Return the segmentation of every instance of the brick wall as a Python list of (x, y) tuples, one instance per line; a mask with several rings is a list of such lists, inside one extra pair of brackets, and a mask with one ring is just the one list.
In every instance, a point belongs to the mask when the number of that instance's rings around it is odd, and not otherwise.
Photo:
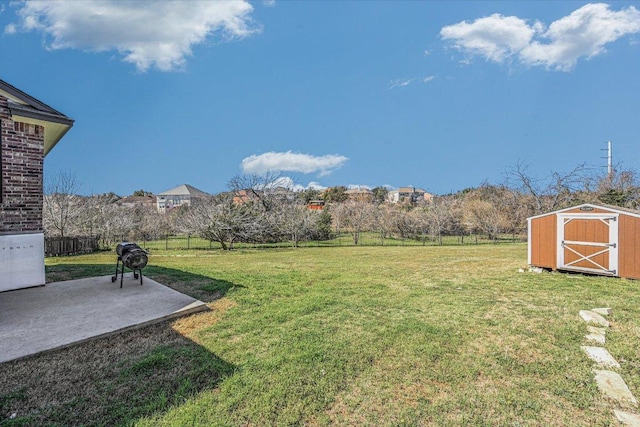
[(42, 232), (43, 176), (44, 136), (44, 130), (42, 126), (13, 121), (10, 115), (7, 99), (0, 95), (0, 167), (1, 171), (0, 192), (0, 234), (11, 234), (23, 232)]

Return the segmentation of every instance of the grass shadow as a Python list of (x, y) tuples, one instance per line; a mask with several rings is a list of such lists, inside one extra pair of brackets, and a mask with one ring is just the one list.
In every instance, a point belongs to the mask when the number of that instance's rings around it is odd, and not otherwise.
[[(226, 281), (181, 270), (150, 265), (142, 270), (143, 276), (151, 278), (161, 284), (206, 303), (224, 297), (228, 291), (234, 288), (241, 288), (245, 286)], [(61, 264), (49, 265), (45, 266), (46, 283), (109, 275), (115, 275), (115, 265), (104, 264), (62, 263)], [(125, 269), (125, 274), (129, 275), (130, 270)]]
[[(236, 372), (236, 367), (179, 332), (178, 322), (193, 322), (205, 327), (219, 317), (194, 314), (177, 320), (169, 320), (139, 328), (129, 329), (110, 335), (63, 348), (0, 364), (0, 426), (65, 425), (130, 425), (139, 419), (164, 413), (170, 409), (205, 391), (215, 389), (222, 380)], [(236, 284), (182, 271), (159, 267), (144, 269), (144, 275), (203, 301), (213, 301), (220, 298)], [(63, 276), (65, 280), (100, 275), (113, 274), (114, 266), (99, 264), (57, 264), (46, 268), (48, 282)]]
[(139, 418), (161, 413), (204, 391), (214, 389), (221, 380), (234, 372), (234, 366), (173, 330), (170, 321), (157, 324), (86, 342), (59, 350), (0, 364), (0, 425), (13, 426), (56, 425), (126, 425)]

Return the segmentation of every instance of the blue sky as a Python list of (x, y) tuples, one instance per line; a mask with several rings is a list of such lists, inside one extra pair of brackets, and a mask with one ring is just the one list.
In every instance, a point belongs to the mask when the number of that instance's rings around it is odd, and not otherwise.
[(226, 190), (228, 181), (236, 175), (279, 171), (299, 186), (417, 186), (437, 195), (479, 185), (484, 181), (499, 183), (506, 169), (520, 161), (528, 162), (530, 173), (541, 178), (553, 171), (568, 171), (578, 164), (606, 167), (606, 141), (613, 141), (614, 163), (625, 169), (640, 170), (640, 3), (627, 1), (603, 3), (548, 1), (489, 2), (383, 1), (134, 2), (85, 0), (81, 1), (0, 1), (0, 78), (68, 115), (76, 121), (73, 128), (44, 160), (47, 177), (62, 171), (76, 173), (83, 194), (110, 192), (126, 195), (140, 188), (157, 193), (185, 183), (213, 193)]

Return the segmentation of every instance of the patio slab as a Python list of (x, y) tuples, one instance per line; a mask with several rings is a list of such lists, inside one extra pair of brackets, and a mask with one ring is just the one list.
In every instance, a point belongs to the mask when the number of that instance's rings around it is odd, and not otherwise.
[(126, 273), (122, 289), (119, 279), (113, 284), (110, 276), (106, 276), (51, 283), (44, 286), (0, 293), (0, 363), (59, 348), (126, 329), (140, 326), (208, 309), (204, 303), (144, 277), (142, 287), (139, 280), (134, 280), (131, 273)]

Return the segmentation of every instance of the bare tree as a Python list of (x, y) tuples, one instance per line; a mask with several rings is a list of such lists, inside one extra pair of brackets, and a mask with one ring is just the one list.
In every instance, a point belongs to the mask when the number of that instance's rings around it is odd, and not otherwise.
[(223, 250), (232, 250), (235, 242), (249, 241), (260, 235), (263, 227), (261, 220), (260, 210), (256, 209), (258, 203), (251, 201), (235, 201), (233, 193), (222, 193), (212, 198), (193, 203), (180, 218), (180, 227), (183, 231), (196, 234), (208, 240), (220, 243)]
[(79, 182), (75, 174), (71, 172), (60, 171), (55, 175), (46, 179), (44, 187), (43, 210), (43, 221), (45, 228), (49, 233), (58, 235), (64, 237), (67, 230), (73, 223), (76, 219), (80, 212), (80, 207), (84, 201), (76, 194), (80, 186)]
[(278, 187), (286, 184), (279, 173), (267, 173), (262, 175), (257, 174), (247, 175), (235, 175), (228, 183), (228, 188), (238, 197), (259, 203), (266, 212), (273, 208), (274, 196), (274, 190)]
[(318, 222), (320, 213), (308, 209), (305, 205), (293, 203), (281, 203), (275, 210), (277, 213), (276, 228), (281, 236), (286, 239), (290, 240), (294, 247), (298, 247), (300, 242), (309, 239), (313, 236), (318, 234)]
[(333, 206), (332, 211), (339, 220), (349, 232), (352, 237), (354, 245), (358, 245), (362, 232), (366, 231), (373, 214), (374, 206), (369, 202), (362, 200), (350, 200)]
[(569, 206), (576, 202), (578, 191), (584, 188), (590, 170), (583, 164), (577, 165), (567, 173), (553, 172), (546, 178), (533, 177), (529, 172), (529, 165), (520, 159), (515, 165), (506, 171), (505, 176), (506, 186), (530, 197), (524, 200), (530, 202), (529, 212), (531, 216)]
[(464, 223), (468, 228), (470, 232), (479, 232), (486, 233), (491, 240), (496, 240), (499, 234), (508, 230), (509, 214), (504, 206), (504, 188), (483, 184), (484, 185), (467, 193), (463, 203), (463, 213)]
[(415, 235), (423, 229), (420, 217), (412, 208), (403, 205), (397, 212), (394, 224), (396, 231), (401, 239), (415, 237)]
[(372, 229), (376, 231), (380, 236), (381, 244), (384, 244), (384, 239), (388, 238), (394, 229), (399, 210), (395, 205), (385, 204), (379, 204), (373, 209), (371, 217), (371, 223)]
[(455, 210), (457, 201), (453, 198), (438, 197), (433, 199), (431, 203), (422, 208), (419, 208), (416, 212), (421, 212), (424, 216), (425, 223), (430, 235), (434, 236), (441, 246), (443, 242), (443, 235), (452, 234), (456, 231)]

